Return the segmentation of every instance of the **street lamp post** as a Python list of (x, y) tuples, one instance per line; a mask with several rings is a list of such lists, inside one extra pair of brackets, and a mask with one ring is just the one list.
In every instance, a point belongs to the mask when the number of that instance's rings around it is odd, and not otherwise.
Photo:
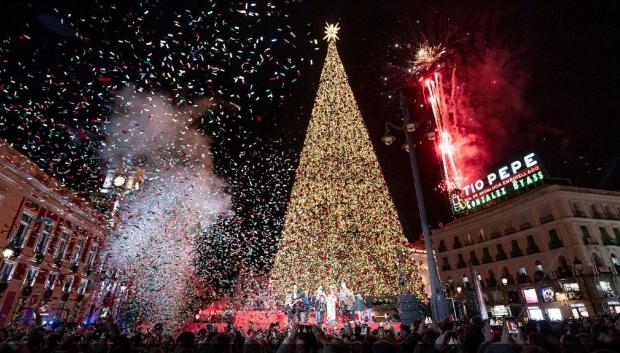
[[(415, 147), (412, 134), (415, 131), (416, 125), (412, 120), (402, 92), (401, 91), (400, 100), (404, 123), (404, 128), (400, 128), (390, 125), (405, 133), (407, 144), (405, 150), (408, 152), (412, 171), (417, 202), (427, 257), (431, 295), (430, 301), (433, 321), (437, 322), (449, 318), (448, 306), (440, 282), (437, 268), (432, 247), (430, 229), (428, 223), (424, 201), (423, 193), (415, 153)], [(389, 145), (394, 142), (395, 138), (386, 134), (383, 138), (383, 142)]]

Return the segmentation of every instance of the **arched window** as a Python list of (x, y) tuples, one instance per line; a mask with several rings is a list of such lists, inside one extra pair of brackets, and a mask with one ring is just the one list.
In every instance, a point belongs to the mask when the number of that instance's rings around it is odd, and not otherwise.
[(458, 236), (455, 236), (454, 239), (453, 245), (453, 249), (456, 249), (462, 247), (460, 240)]
[(438, 250), (440, 252), (446, 251), (447, 249), (446, 245), (445, 244), (444, 240), (440, 240)]

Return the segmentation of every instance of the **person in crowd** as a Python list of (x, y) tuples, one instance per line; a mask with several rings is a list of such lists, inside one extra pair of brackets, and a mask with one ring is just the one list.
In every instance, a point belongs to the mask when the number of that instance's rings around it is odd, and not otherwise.
[(470, 324), (464, 329), (464, 336), (462, 342), (466, 353), (476, 353), (479, 346), (483, 343), (485, 338), (483, 332), (484, 322), (479, 318), (474, 318), (470, 320)]
[[(620, 345), (620, 315), (608, 315), (600, 317), (557, 322), (545, 321), (528, 321), (515, 333), (503, 327), (500, 334), (495, 334), (489, 324), (477, 319), (466, 322), (445, 321), (425, 326), (423, 321), (414, 322), (411, 326), (389, 323), (381, 327), (344, 323), (339, 326), (326, 327), (295, 322), (281, 328), (276, 324), (270, 325), (268, 330), (257, 326), (241, 328), (230, 325), (218, 332), (212, 324), (196, 333), (181, 330), (173, 335), (167, 332), (174, 330), (167, 325), (156, 325), (150, 330), (121, 330), (112, 320), (106, 319), (96, 324), (72, 326), (63, 324), (56, 326), (36, 324), (30, 328), (13, 324), (0, 329), (0, 352), (38, 353), (85, 352), (110, 353), (124, 352), (139, 353), (358, 353), (588, 353), (617, 352)], [(331, 302), (336, 302), (334, 288), (327, 292)], [(335, 319), (334, 308), (328, 316)]]

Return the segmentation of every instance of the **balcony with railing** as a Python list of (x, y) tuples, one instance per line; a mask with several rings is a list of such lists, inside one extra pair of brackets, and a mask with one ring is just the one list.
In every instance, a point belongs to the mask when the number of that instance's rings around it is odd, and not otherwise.
[(532, 226), (530, 222), (524, 222), (520, 224), (519, 227), (520, 230), (525, 230), (531, 228)]
[(620, 215), (618, 213), (608, 212), (607, 213), (607, 219), (616, 220), (620, 220)]
[(573, 210), (573, 215), (576, 217), (583, 218), (587, 218), (587, 217), (586, 213), (582, 210)]
[(608, 266), (601, 265), (596, 267), (596, 273), (603, 274), (605, 274), (612, 273), (611, 268)]
[(497, 230), (494, 231), (490, 233), (490, 237), (491, 239), (495, 239), (501, 237), (501, 231)]
[(544, 224), (550, 222), (554, 220), (554, 218), (552, 214), (547, 214), (545, 215), (540, 217), (539, 220), (541, 224)]
[(517, 231), (516, 227), (511, 225), (511, 226), (508, 227), (504, 229), (504, 234), (507, 235), (512, 234), (517, 232)]

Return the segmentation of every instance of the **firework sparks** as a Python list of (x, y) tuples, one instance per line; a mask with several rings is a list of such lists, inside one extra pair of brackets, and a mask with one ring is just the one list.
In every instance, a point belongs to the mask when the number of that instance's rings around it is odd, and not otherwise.
[(457, 166), (454, 153), (455, 149), (453, 141), (453, 134), (458, 135), (458, 131), (455, 130), (456, 116), (454, 109), (454, 99), (453, 95), (447, 95), (446, 90), (443, 85), (441, 73), (435, 72), (432, 77), (424, 80), (424, 85), (429, 95), (428, 100), (431, 106), (439, 138), (437, 141), (437, 148), (442, 162), (445, 184), (448, 191), (459, 189), (463, 181), (462, 174)]
[(439, 60), (443, 57), (446, 52), (446, 50), (441, 44), (432, 46), (427, 43), (425, 43), (417, 49), (413, 63), (413, 73), (421, 73), (430, 70), (439, 65)]

